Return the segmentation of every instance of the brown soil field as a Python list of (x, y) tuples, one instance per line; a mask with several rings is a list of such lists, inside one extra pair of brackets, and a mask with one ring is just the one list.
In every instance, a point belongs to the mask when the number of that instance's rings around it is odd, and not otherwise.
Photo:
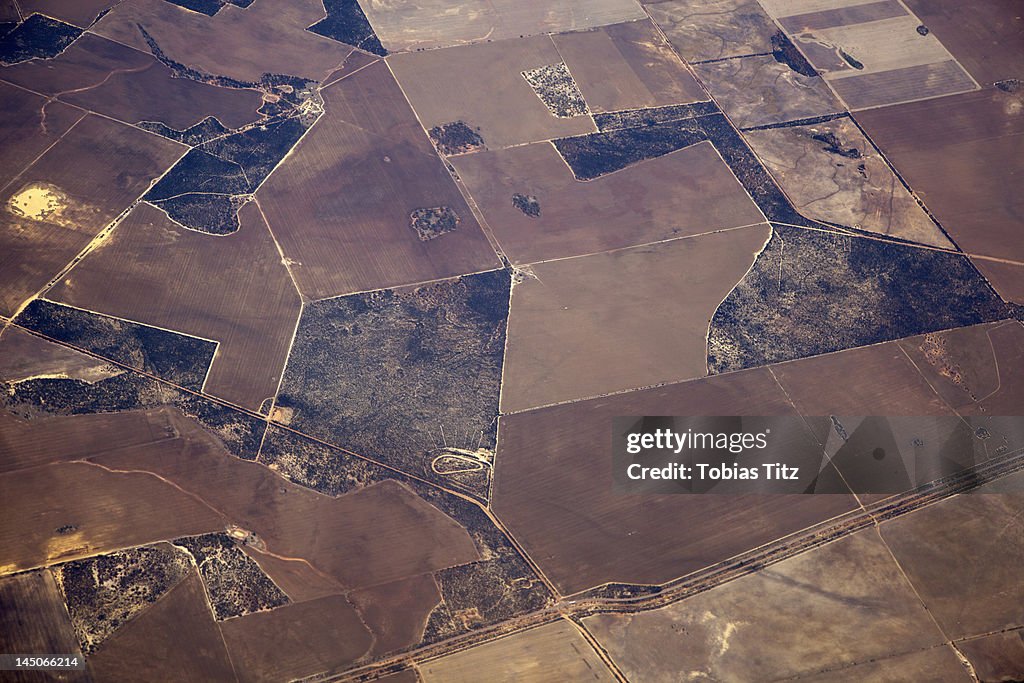
[[(524, 71), (561, 62), (562, 58), (549, 36), (542, 36), (415, 53), (396, 55), (388, 61), (425, 130), (460, 120), (478, 131), (487, 147), (496, 148), (597, 131), (590, 116), (555, 117), (536, 94), (522, 75)], [(452, 73), (459, 73), (459, 78), (452, 78)]]
[(890, 683), (898, 683), (902, 681), (928, 681), (932, 683), (969, 683), (974, 680), (970, 675), (954, 650), (949, 645), (942, 645), (916, 652), (891, 656), (825, 672), (796, 677), (788, 680), (804, 683), (861, 683), (865, 681), (876, 681)]
[(752, 227), (531, 266), (532, 276), (513, 286), (501, 403), (503, 413), (628, 389), (707, 375), (707, 330), (714, 311), (754, 262), (755, 256), (771, 235), (767, 224)]
[(951, 406), (962, 415), (1024, 415), (1024, 326), (1015, 321), (1006, 321), (968, 327), (901, 340), (899, 344), (911, 359), (934, 390)]
[(701, 64), (694, 67), (697, 76), (710, 91), (737, 127), (744, 128), (817, 116), (842, 111), (842, 106), (821, 77), (809, 77), (795, 72), (788, 66), (778, 62), (770, 55), (739, 58)]
[(296, 0), (285, 3), (257, 2), (245, 9), (227, 4), (213, 18), (189, 11), (163, 0), (136, 0), (116, 6), (92, 29), (95, 33), (149, 53), (149, 48), (137, 26), (142, 25), (169, 58), (201, 71), (245, 81), (256, 81), (265, 73), (284, 74), (321, 80), (341, 64), (354, 48), (304, 30), (326, 16), (322, 0)]
[[(74, 107), (58, 102), (47, 103), (45, 98), (0, 81), (0, 98), (6, 103), (0, 111), (0, 188), (6, 185), (34, 161), (42, 153), (85, 116), (85, 112)], [(45, 104), (45, 120), (42, 112)]]
[[(1024, 242), (1018, 238), (1024, 228), (1024, 198), (1012, 171), (1024, 153), (1024, 93), (1007, 93), (991, 88), (985, 90), (858, 113), (855, 117), (867, 133), (892, 162), (958, 245), (967, 252), (1024, 262)], [(996, 290), (1000, 289), (999, 279), (992, 279)]]
[(19, 7), (14, 0), (0, 0), (0, 21), (7, 23), (16, 23), (21, 20), (19, 12)]
[(485, 680), (519, 681), (525, 683), (541, 683), (549, 681), (615, 681), (612, 673), (573, 624), (564, 619), (503, 638), (421, 664), (420, 671), (425, 683), (468, 683)]
[(807, 217), (949, 249), (953, 246), (897, 178), (879, 152), (848, 117), (816, 124), (745, 132), (744, 136), (753, 150), (770, 171), (801, 214)]
[[(912, 514), (884, 522), (880, 527), (881, 533), (926, 606), (949, 638), (956, 639), (1024, 625), (1024, 584), (1020, 580), (1019, 568), (1024, 560), (1024, 498), (1019, 492), (1024, 476), (1018, 473), (977, 490), (973, 495), (960, 495), (922, 509)], [(1005, 490), (1018, 491), (1012, 494), (990, 495)]]
[(404, 487), (389, 480), (337, 498), (320, 495), (292, 483), (259, 464), (230, 457), (209, 436), (188, 419), (171, 414), (184, 442), (173, 452), (117, 452), (98, 457), (96, 461), (113, 469), (142, 470), (161, 476), (216, 508), (227, 521), (254, 532), (266, 543), (267, 551), (281, 557), (305, 559), (320, 574), (349, 588), (385, 583), (478, 559), (477, 550), (465, 529)]
[(1009, 264), (978, 258), (972, 258), (971, 260), (981, 273), (997, 288), (1000, 295), (1004, 300), (1024, 305), (1024, 263), (1016, 264)]
[(953, 416), (953, 412), (933, 390), (894, 341), (872, 346), (846, 350), (830, 354), (772, 365), (772, 370), (802, 415), (873, 415), (906, 416), (928, 415)]
[(657, 610), (630, 615), (599, 614), (584, 621), (628, 678), (656, 682), (691, 678), (731, 682), (786, 679), (940, 645), (945, 641), (874, 530), (869, 530), (775, 564), (759, 572)]
[(0, 417), (0, 471), (7, 472), (30, 467), (85, 458), (111, 451), (154, 443), (175, 438), (175, 431), (165, 409), (116, 413), (104, 413), (25, 420), (3, 413)]
[(103, 361), (33, 335), (19, 328), (11, 326), (0, 332), (0, 381), (15, 383), (35, 377), (57, 377), (81, 380), (87, 382), (95, 382), (121, 373), (122, 369), (111, 365)]
[(783, 415), (796, 414), (767, 369), (758, 369), (505, 416), (501, 418), (492, 497), (494, 511), (554, 583), (567, 594), (608, 582), (661, 584), (855, 507), (851, 495), (630, 495), (613, 492), (608, 426), (615, 415)]
[(377, 657), (386, 653), (413, 646), (421, 641), (431, 611), (438, 605), (441, 598), (433, 576), (426, 574), (353, 592), (349, 596), (349, 600), (358, 610), (361, 618), (375, 636), (371, 655)]
[(184, 146), (108, 119), (89, 115), (27, 169), (17, 181), (0, 192), (0, 288), (0, 312), (10, 314), (74, 258), (102, 229), (146, 190), (151, 180), (165, 171), (187, 150)]
[(225, 681), (235, 679), (232, 665), (220, 633), (211, 613), (201, 580), (193, 569), (190, 575), (155, 603), (116, 631), (88, 660), (89, 671), (96, 681), (117, 681), (136, 680), (157, 681), (188, 680)]
[[(499, 262), (463, 197), (430, 144), (384, 62), (378, 62), (323, 90), (325, 113), (259, 191), (258, 200), (274, 234), (291, 263), (291, 271), (304, 295), (316, 299), (496, 268)], [(456, 229), (433, 239), (421, 240), (411, 226), (410, 215), (416, 208), (449, 207), (460, 219)]]
[[(0, 580), (0, 651), (6, 654), (38, 655), (43, 654), (73, 654), (81, 657), (79, 645), (61, 595), (50, 571), (43, 570), (6, 577)], [(5, 671), (4, 680), (14, 682), (33, 682), (43, 680), (88, 681), (89, 677), (85, 671), (71, 671), (59, 678), (48, 679), (46, 675), (38, 672), (17, 672)]]
[(416, 670), (411, 668), (409, 669), (405, 669), (397, 673), (381, 677), (377, 680), (387, 683), (420, 683), (421, 679)]
[(365, 10), (369, 20), (376, 30), (384, 46), (391, 51), (415, 50), (485, 41), (493, 41), (544, 33), (556, 33), (645, 18), (643, 11), (636, 3), (628, 0), (538, 0), (528, 3), (511, 0), (468, 0), (456, 8), (444, 0), (416, 0), (402, 3), (366, 3)]
[[(174, 486), (146, 473), (115, 473), (85, 462), (69, 462), (24, 469), (0, 475), (0, 496), (10, 508), (21, 511), (17, 518), (6, 515), (0, 518), (0, 574), (80, 558), (115, 549), (140, 545), (179, 536), (218, 530), (224, 527), (224, 519), (208, 507)], [(139, 448), (160, 459), (169, 455), (168, 441)]]
[[(450, 159), (479, 206), (486, 221), (511, 261), (518, 264), (597, 252), (732, 227), (752, 225), (765, 219), (709, 142), (705, 142), (653, 159), (647, 160), (587, 182), (579, 182), (553, 146), (544, 142), (505, 150), (487, 151)], [(536, 217), (526, 215), (512, 203), (512, 196), (517, 193), (537, 197), (541, 214)]]
[(983, 681), (1011, 681), (1020, 679), (1024, 672), (1024, 630), (1018, 630), (990, 635), (957, 643), (957, 647), (970, 661), (979, 679)]
[(118, 4), (117, 0), (19, 0), (18, 4), (26, 17), (32, 13), (40, 13), (86, 29), (102, 11)]
[(1021, 17), (1019, 4), (1011, 0), (991, 0), (987, 2), (966, 4), (955, 0), (907, 0), (906, 4), (942, 43), (984, 87), (995, 81), (1021, 77), (1020, 66), (1024, 61), (1024, 22)]
[[(86, 33), (61, 54), (50, 60), (32, 60), (0, 70), (0, 77), (28, 89), (57, 97), (62, 101), (133, 124), (143, 121), (158, 121), (181, 131), (208, 116), (215, 116), (227, 127), (236, 127), (259, 119), (256, 110), (262, 105), (262, 95), (257, 91), (217, 87), (188, 79), (172, 77), (172, 72), (155, 58), (91, 33)], [(48, 119), (52, 105), (47, 105)]]
[(766, 53), (772, 50), (771, 36), (778, 30), (756, 0), (645, 0), (644, 4), (651, 17), (662, 27), (669, 40), (679, 51), (682, 57), (691, 62)]
[(609, 26), (589, 31), (556, 35), (552, 39), (579, 87), (591, 111), (600, 112), (663, 106), (706, 100), (708, 97), (651, 21), (646, 20)]
[(344, 587), (331, 577), (319, 573), (302, 559), (281, 558), (261, 552), (252, 546), (241, 546), (242, 551), (256, 562), (267, 576), (294, 602), (302, 602), (345, 592)]
[(353, 607), (343, 596), (330, 596), (317, 600), (287, 605), (271, 610), (225, 621), (220, 626), (239, 680), (243, 682), (291, 680), (350, 664), (368, 651), (373, 639)]
[(828, 79), (829, 84), (850, 110), (859, 110), (884, 106), (916, 99), (933, 98), (975, 90), (976, 86), (965, 70), (953, 60), (860, 74), (837, 76)]
[(52, 300), (221, 342), (204, 385), (206, 392), (256, 410), (264, 400), (275, 395), (302, 303), (257, 206), (251, 202), (240, 210), (240, 229), (232, 234), (214, 237), (185, 228), (171, 221), (161, 210), (144, 203), (136, 207), (107, 239), (47, 294)]

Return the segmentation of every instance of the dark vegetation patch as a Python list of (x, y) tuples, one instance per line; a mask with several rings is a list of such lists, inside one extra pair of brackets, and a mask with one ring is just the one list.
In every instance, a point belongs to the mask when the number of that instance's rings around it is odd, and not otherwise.
[(858, 159), (862, 157), (861, 151), (856, 147), (846, 147), (833, 132), (829, 131), (828, 132), (813, 134), (812, 139), (824, 143), (823, 150), (832, 154), (851, 159)]
[(176, 130), (162, 123), (146, 121), (137, 123), (139, 127), (162, 136), (190, 146), (197, 146), (214, 138), (223, 136), (230, 133), (230, 129), (223, 126), (218, 119), (212, 116), (208, 116), (198, 123), (184, 130)]
[(454, 210), (446, 206), (425, 208), (417, 208), (410, 213), (410, 227), (414, 230), (421, 241), (429, 241), (456, 229), (461, 219)]
[(164, 0), (167, 2), (195, 12), (204, 14), (211, 17), (217, 14), (224, 6), (229, 4), (244, 8), (250, 6), (254, 0)]
[(229, 452), (239, 458), (250, 460), (255, 458), (266, 423), (256, 418), (193, 394), (180, 392), (166, 385), (133, 372), (127, 372), (90, 384), (80, 380), (62, 379), (35, 379), (7, 385), (0, 395), (0, 406), (27, 419), (42, 415), (63, 415), (126, 411), (165, 405), (174, 406), (220, 440)]
[(577, 181), (591, 180), (621, 169), (643, 160), (655, 158), (708, 139), (696, 119), (683, 119), (669, 122), (558, 139), (554, 141), (554, 145), (571, 169)]
[(851, 55), (841, 49), (839, 51), (840, 56), (852, 67), (858, 70), (863, 70), (865, 65)]
[(78, 27), (38, 14), (34, 14), (5, 32), (0, 32), (0, 64), (11, 65), (33, 59), (49, 59), (58, 55), (79, 37), (83, 31)]
[(463, 121), (457, 121), (433, 127), (429, 132), (430, 138), (441, 153), (449, 155), (467, 152), (483, 148), (484, 142), (477, 129), (472, 128)]
[(514, 193), (512, 199), (512, 204), (524, 214), (531, 217), (539, 217), (541, 214), (541, 209), (537, 196)]
[(576, 83), (564, 62), (560, 62), (522, 72), (523, 76), (540, 99), (554, 116), (566, 118), (587, 114), (587, 105)]
[(156, 206), (164, 210), (171, 219), (185, 226), (211, 234), (224, 235), (237, 231), (240, 226), (237, 214), (240, 207), (245, 203), (247, 195), (227, 195), (219, 194), (187, 193), (164, 200), (151, 202)]
[(216, 349), (216, 343), (144, 325), (121, 320), (38, 299), (30, 304), (17, 318), (17, 324), (46, 336), (92, 352), (131, 367), (148, 372), (180, 386), (197, 391), (201, 389)]
[(661, 592), (661, 587), (657, 586), (614, 583), (609, 583), (587, 591), (581, 595), (579, 599), (628, 599), (655, 595)]
[(394, 473), (368, 461), (348, 455), (286, 430), (270, 425), (263, 443), (258, 460), (294, 483), (331, 496), (336, 496), (365, 487), (391, 477)]
[[(493, 451), (511, 275), (504, 271), (493, 271), (401, 290), (383, 290), (315, 302), (304, 309), (277, 405), (294, 410), (290, 425), (313, 436), (419, 476), (437, 481), (452, 483), (430, 467), (431, 460), (446, 447)], [(486, 496), (486, 489), (472, 492)]]
[(217, 619), (222, 620), (274, 608), (291, 602), (287, 596), (269, 579), (256, 562), (247, 555), (225, 533), (215, 533), (177, 539), (173, 543), (188, 550), (195, 559)]
[(927, 26), (921, 24), (916, 29), (919, 35), (924, 36), (929, 35), (930, 31)]
[(787, 66), (792, 70), (802, 75), (809, 77), (819, 76), (816, 69), (810, 64), (794, 44), (783, 32), (779, 31), (774, 34), (771, 39), (772, 47), (772, 56), (778, 62)]
[(265, 101), (259, 111), (266, 119), (230, 133), (215, 119), (208, 118), (186, 131), (176, 131), (159, 122), (150, 122), (149, 129), (180, 141), (188, 140), (193, 147), (143, 198), (165, 210), (176, 221), (189, 228), (213, 234), (226, 234), (238, 229), (237, 211), (245, 196), (253, 193), (322, 113), (323, 105), (317, 82), (292, 76), (266, 73), (258, 82), (246, 82), (202, 72), (169, 59), (143, 27), (138, 26), (152, 53), (177, 76), (220, 87), (254, 89), (263, 93)]
[(1018, 92), (1022, 86), (1022, 81), (1019, 79), (1007, 79), (1005, 80), (994, 82), (995, 87), (1004, 92), (1013, 93)]
[(939, 330), (972, 325), (1005, 317), (1008, 310), (965, 256), (837, 234), (775, 225), (772, 237), (750, 271), (714, 313), (708, 344), (708, 371), (718, 373), (827, 353)]
[(323, 3), (327, 14), (325, 18), (309, 27), (308, 31), (358, 48), (383, 57), (388, 54), (371, 26), (357, 0), (324, 0)]
[(603, 132), (641, 126), (648, 126), (656, 124), (695, 118), (701, 116), (718, 113), (721, 111), (713, 101), (697, 102), (696, 103), (602, 113), (595, 113), (593, 117), (598, 129)]
[(191, 568), (191, 563), (187, 555), (168, 545), (141, 547), (71, 562), (58, 566), (53, 570), (55, 578), (62, 591), (74, 629), (85, 653), (89, 654), (120, 627), (168, 592), (186, 577)]
[(822, 123), (849, 116), (847, 112), (839, 112), (824, 115), (799, 119), (777, 123), (773, 123), (750, 127), (742, 129), (745, 131), (755, 131), (771, 129), (794, 127), (800, 127)]

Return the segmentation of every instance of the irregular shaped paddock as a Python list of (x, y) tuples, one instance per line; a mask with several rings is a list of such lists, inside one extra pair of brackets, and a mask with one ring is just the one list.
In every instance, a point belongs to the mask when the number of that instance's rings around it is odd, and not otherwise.
[(776, 29), (771, 19), (755, 0), (670, 0), (644, 3), (653, 20), (664, 30), (668, 39), (687, 61), (696, 62), (770, 52), (772, 48), (771, 39)]
[[(402, 290), (387, 290), (322, 301), (307, 306), (300, 322), (277, 404), (293, 411), (291, 427), (418, 476), (451, 483), (431, 469), (430, 462), (446, 445), (469, 450), (493, 449), (509, 293), (510, 277), (506, 271), (494, 271)], [(470, 489), (486, 496), (486, 476)]]
[(774, 225), (773, 236), (750, 271), (717, 310), (712, 321), (708, 344), (708, 367), (713, 374), (866, 345), (932, 331), (999, 319), (1007, 315), (1007, 308), (964, 256), (859, 237)]
[(53, 570), (68, 608), (71, 619), (83, 651), (88, 655), (93, 652), (118, 629), (142, 612), (181, 582), (193, 568), (187, 554), (165, 544), (133, 549), (66, 563)]

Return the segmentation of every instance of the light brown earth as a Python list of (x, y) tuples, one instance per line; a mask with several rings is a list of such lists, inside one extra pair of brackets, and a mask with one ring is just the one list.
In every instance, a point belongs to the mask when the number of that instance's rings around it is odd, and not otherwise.
[(213, 18), (190, 11), (163, 0), (132, 0), (119, 4), (94, 26), (93, 32), (148, 53), (149, 48), (137, 26), (141, 24), (159, 45), (168, 58), (207, 73), (225, 76), (244, 81), (257, 81), (264, 73), (283, 74), (321, 80), (341, 65), (354, 48), (305, 30), (325, 16), (322, 0), (291, 0), (287, 3), (259, 1), (244, 9), (228, 3)]
[(566, 620), (559, 621), (509, 636), (460, 652), (423, 663), (419, 666), (424, 682), (429, 683), (468, 683), (484, 680), (520, 681), (524, 683), (541, 683), (549, 681), (611, 681), (615, 680), (608, 668), (574, 625)]
[(686, 677), (726, 682), (777, 679), (802, 676), (940, 645), (944, 639), (875, 531), (869, 529), (661, 609), (630, 615), (601, 614), (583, 620), (628, 678), (649, 681), (676, 681)]
[(272, 610), (227, 620), (219, 624), (240, 682), (291, 680), (350, 664), (366, 652), (373, 640), (352, 605), (342, 596), (330, 596), (311, 601), (286, 605)]
[(698, 77), (711, 92), (736, 126), (744, 128), (817, 116), (842, 111), (842, 106), (821, 78), (805, 76), (776, 61), (771, 55), (733, 59), (696, 65), (694, 69)]
[[(1024, 241), (1019, 238), (1024, 231), (1024, 197), (1020, 192), (1014, 171), (1024, 153), (1024, 93), (1007, 93), (991, 89), (857, 113), (856, 118), (868, 135), (887, 156), (957, 244), (966, 252), (1024, 263)], [(997, 291), (1003, 291), (1002, 277), (1008, 277), (1006, 288), (1014, 292), (1018, 286), (1012, 273), (990, 269), (988, 273)]]
[(434, 577), (430, 573), (351, 592), (349, 599), (359, 612), (361, 618), (375, 636), (371, 656), (380, 656), (386, 653), (410, 647), (420, 642), (432, 610), (437, 607), (441, 599)]
[(472, 42), (495, 41), (544, 33), (557, 33), (646, 18), (640, 6), (632, 0), (602, 0), (598, 2), (579, 0), (541, 0), (525, 3), (514, 0), (469, 0), (456, 6), (442, 0), (416, 0), (409, 2), (395, 3), (372, 1), (362, 6), (385, 48), (391, 51), (414, 50), (461, 45)]
[(755, 256), (771, 235), (767, 224), (653, 245), (534, 265), (525, 279), (513, 287), (501, 401), (505, 413), (543, 405), (706, 375), (706, 340), (708, 324), (717, 307), (753, 264)]
[(240, 230), (226, 236), (212, 236), (184, 228), (169, 219), (160, 209), (141, 203), (116, 229), (112, 236), (86, 258), (47, 294), (51, 300), (221, 342), (204, 386), (206, 392), (255, 410), (264, 400), (275, 395), (299, 315), (300, 299), (257, 205), (249, 203), (240, 210)]
[(486, 146), (492, 149), (595, 131), (594, 122), (587, 116), (564, 118), (554, 116), (535, 93), (522, 75), (524, 71), (561, 62), (562, 58), (549, 36), (540, 36), (446, 49), (396, 55), (387, 61), (425, 129), (461, 120), (478, 131)]
[(600, 112), (663, 106), (706, 100), (707, 96), (654, 24), (648, 20), (609, 26), (593, 30), (552, 36), (555, 45), (571, 72), (591, 111)]
[[(487, 270), (500, 264), (466, 203), (413, 114), (384, 62), (377, 62), (323, 90), (326, 112), (257, 193), (257, 199), (288, 261), (299, 289), (309, 298), (316, 299)], [(420, 240), (410, 224), (410, 215), (416, 208), (447, 206), (461, 218), (456, 230), (427, 241)]]
[(141, 613), (115, 631), (88, 659), (89, 673), (98, 681), (133, 680), (162, 681), (179, 680), (234, 680), (232, 665), (217, 625), (214, 621), (201, 580), (193, 569), (189, 576)]
[[(588, 182), (578, 182), (553, 146), (544, 142), (504, 150), (480, 152), (451, 159), (510, 261), (519, 264), (596, 252), (763, 222), (763, 217), (710, 143), (704, 142), (654, 159), (650, 159)], [(527, 216), (513, 205), (512, 196), (517, 193), (538, 197), (541, 213), (539, 217)]]
[[(807, 217), (949, 249), (954, 247), (898, 179), (878, 151), (849, 118), (843, 118), (816, 124), (746, 132), (744, 136), (754, 151), (774, 176), (800, 213)], [(834, 150), (827, 136), (833, 136), (843, 155)], [(815, 139), (815, 135), (825, 137), (826, 141)]]
[(697, 0), (644, 0), (646, 10), (662, 29), (683, 58), (692, 62), (772, 52), (771, 36), (778, 30), (756, 0), (713, 0), (709, 2)]
[[(10, 315), (30, 296), (44, 286), (85, 247), (121, 212), (146, 191), (150, 182), (168, 169), (187, 150), (184, 146), (108, 119), (89, 115), (22, 173), (19, 179), (0, 192), (0, 312)], [(39, 188), (46, 189), (46, 210), (41, 216), (37, 211), (26, 215), (17, 207), (26, 205), (18, 197)]]
[(29, 379), (47, 377), (75, 379), (90, 383), (120, 374), (122, 370), (103, 361), (33, 335), (19, 328), (10, 326), (0, 334), (0, 381), (15, 383)]
[[(0, 649), (6, 654), (24, 655), (57, 654), (76, 655), (82, 657), (78, 642), (60, 593), (50, 571), (43, 570), (0, 578)], [(5, 671), (4, 676), (7, 681), (28, 683), (42, 680), (40, 673)], [(68, 671), (61, 681), (89, 681), (85, 671)]]
[(496, 470), (492, 490), (492, 509), (561, 592), (572, 593), (608, 582), (661, 584), (853, 508), (853, 498), (845, 495), (743, 495), (623, 494), (613, 490), (608, 426), (613, 417), (628, 415), (777, 415), (796, 414), (767, 369), (758, 369), (504, 416), (500, 420)]
[(906, 681), (928, 681), (932, 683), (969, 683), (973, 679), (951, 646), (947, 645), (940, 645), (916, 652), (897, 655), (816, 674), (812, 674), (791, 679), (803, 683), (861, 683), (866, 680), (878, 683), (902, 683)]

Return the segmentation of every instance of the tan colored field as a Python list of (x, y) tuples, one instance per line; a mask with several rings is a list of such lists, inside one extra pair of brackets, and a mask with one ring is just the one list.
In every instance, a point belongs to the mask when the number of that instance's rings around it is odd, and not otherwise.
[(940, 645), (916, 652), (891, 656), (825, 672), (796, 677), (790, 680), (802, 683), (861, 683), (865, 681), (875, 681), (887, 683), (900, 683), (904, 681), (929, 681), (929, 683), (968, 683), (974, 680), (950, 645)]
[(1006, 301), (1024, 305), (1024, 263), (1014, 264), (1002, 263), (990, 260), (978, 258), (971, 258), (974, 264), (982, 274), (997, 288), (999, 293)]
[(0, 381), (17, 382), (33, 378), (52, 377), (75, 379), (91, 383), (119, 374), (122, 370), (103, 361), (35, 336), (18, 328), (12, 326), (0, 333)]
[(944, 248), (952, 248), (951, 243), (900, 182), (878, 151), (850, 119), (842, 118), (817, 124), (746, 132), (744, 136), (754, 151), (771, 172), (801, 214), (808, 217)]
[(471, 42), (494, 41), (543, 33), (556, 33), (645, 18), (638, 4), (629, 0), (540, 0), (526, 4), (515, 0), (469, 0), (456, 7), (442, 0), (414, 0), (400, 3), (367, 2), (364, 10), (386, 48), (393, 51), (421, 49), (465, 44)]
[(441, 597), (433, 576), (426, 574), (353, 592), (347, 597), (360, 613), (360, 617), (375, 635), (371, 656), (377, 657), (386, 653), (410, 647), (420, 642), (432, 610), (439, 605)]
[[(534, 92), (521, 72), (563, 61), (550, 36), (542, 36), (400, 55), (390, 58), (389, 63), (425, 129), (461, 120), (478, 131), (486, 146), (493, 149), (595, 131), (594, 122), (587, 116), (561, 118), (554, 116)], [(452, 73), (459, 73), (459, 78), (452, 78)]]
[[(480, 152), (451, 159), (506, 254), (516, 264), (591, 253), (727, 228), (757, 224), (764, 218), (710, 143), (703, 142), (586, 182), (578, 182), (554, 147), (544, 142), (504, 150)], [(511, 202), (513, 194), (535, 195), (540, 206), (540, 217), (527, 216)]]
[[(384, 63), (380, 61), (323, 90), (326, 112), (258, 192), (258, 201), (291, 266), (291, 271), (304, 295), (316, 299), (491, 269), (499, 263), (467, 204), (435, 152)], [(461, 219), (455, 230), (428, 241), (420, 240), (410, 222), (410, 214), (418, 208), (449, 207)]]
[[(208, 116), (214, 116), (226, 126), (236, 127), (259, 119), (256, 111), (262, 103), (262, 95), (255, 90), (223, 88), (189, 79), (172, 77), (172, 71), (151, 56), (91, 33), (87, 33), (52, 60), (32, 60), (0, 70), (0, 77), (34, 91), (58, 97), (62, 101), (132, 124), (144, 121), (158, 121), (181, 131)], [(47, 108), (47, 124), (49, 119), (51, 104)]]
[(708, 99), (706, 95), (651, 21), (647, 20), (613, 25), (589, 31), (556, 35), (552, 39), (579, 87), (591, 111), (604, 112), (688, 103)]
[(257, 81), (264, 73), (285, 74), (321, 80), (341, 64), (353, 48), (304, 29), (326, 16), (321, 0), (295, 0), (285, 3), (259, 1), (245, 9), (227, 4), (213, 18), (192, 12), (162, 0), (136, 0), (129, 3), (120, 3), (92, 28), (95, 33), (146, 52), (150, 50), (138, 28), (140, 23), (156, 41), (168, 57), (196, 69), (245, 81)]
[(300, 300), (258, 208), (251, 202), (240, 211), (241, 229), (229, 235), (214, 237), (189, 230), (171, 221), (162, 211), (147, 204), (138, 205), (104, 244), (86, 258), (47, 294), (52, 300), (221, 342), (204, 386), (207, 392), (255, 410), (276, 392), (299, 314)]
[(759, 572), (657, 610), (630, 615), (603, 614), (583, 620), (629, 679), (657, 682), (685, 679), (737, 682), (805, 676), (942, 644), (945, 636), (937, 629), (874, 530), (869, 530), (773, 565)]
[(0, 194), (0, 311), (8, 315), (66, 266), (102, 229), (146, 190), (151, 180), (163, 173), (187, 150), (184, 146), (91, 114), (75, 126), (60, 142), (49, 149)]
[(707, 327), (715, 310), (753, 263), (755, 256), (771, 235), (767, 224), (584, 257), (537, 264), (529, 268), (532, 274), (513, 288), (501, 399), (503, 413), (644, 386), (706, 376)]
[(1024, 500), (1020, 493), (993, 495), (1001, 491), (1019, 491), (1024, 475), (1017, 473), (968, 495), (956, 496), (908, 515), (885, 522), (880, 527), (882, 535), (923, 601), (948, 637), (953, 639), (1024, 626), (1024, 584), (1020, 580), (1019, 568), (1024, 559)]
[(186, 680), (205, 680), (209, 681), (232, 680), (234, 676), (232, 665), (217, 625), (213, 620), (201, 580), (193, 569), (189, 576), (153, 605), (114, 632), (88, 660), (89, 671), (96, 681), (140, 680), (155, 681)]
[(0, 111), (0, 189), (5, 186), (62, 135), (85, 116), (85, 112), (60, 102), (52, 102), (46, 106), (46, 126), (42, 128), (42, 109), (47, 100), (38, 95), (24, 91), (0, 80), (0, 98), (6, 103)]
[(219, 624), (240, 682), (292, 680), (350, 664), (367, 651), (373, 640), (356, 612), (343, 596), (332, 596), (312, 601), (292, 604), (267, 611), (225, 621)]
[[(224, 519), (201, 502), (170, 484), (144, 473), (114, 473), (82, 461), (39, 466), (0, 475), (0, 496), (10, 508), (20, 511), (17, 517), (3, 515), (0, 519), (0, 575), (179, 536), (214, 531), (224, 527)], [(142, 448), (158, 459), (166, 457), (171, 441)]]
[(754, 0), (645, 0), (646, 9), (662, 29), (683, 58), (692, 62), (771, 52), (771, 37), (777, 30), (769, 17)]
[(573, 624), (564, 620), (559, 621), (483, 644), (467, 650), (421, 664), (420, 671), (425, 683), (470, 683), (483, 680), (496, 680), (536, 683), (560, 681), (611, 681), (615, 680), (608, 668)]
[(660, 584), (710, 565), (853, 508), (855, 503), (849, 495), (629, 495), (613, 491), (608, 425), (615, 415), (794, 415), (794, 410), (767, 370), (758, 369), (504, 416), (501, 420), (491, 507), (561, 592), (572, 593), (608, 582)]
[[(1024, 196), (1020, 193), (1012, 171), (1024, 153), (1024, 93), (1006, 93), (994, 88), (940, 99), (906, 104), (858, 113), (856, 118), (870, 137), (888, 157), (958, 245), (966, 252), (1024, 262), (1024, 241), (1018, 238), (1024, 229)], [(1011, 274), (991, 269), (988, 273), (996, 290), (1003, 290), (1001, 276), (1011, 277), (1006, 286), (1012, 292), (1018, 287)]]
[[(44, 570), (7, 577), (0, 579), (0, 650), (6, 654), (38, 655), (43, 654), (61, 654), (81, 656), (78, 642), (59, 591), (50, 572)], [(43, 679), (38, 673), (4, 671), (4, 681), (32, 683)], [(70, 671), (60, 680), (77, 682), (90, 680), (85, 671)]]

